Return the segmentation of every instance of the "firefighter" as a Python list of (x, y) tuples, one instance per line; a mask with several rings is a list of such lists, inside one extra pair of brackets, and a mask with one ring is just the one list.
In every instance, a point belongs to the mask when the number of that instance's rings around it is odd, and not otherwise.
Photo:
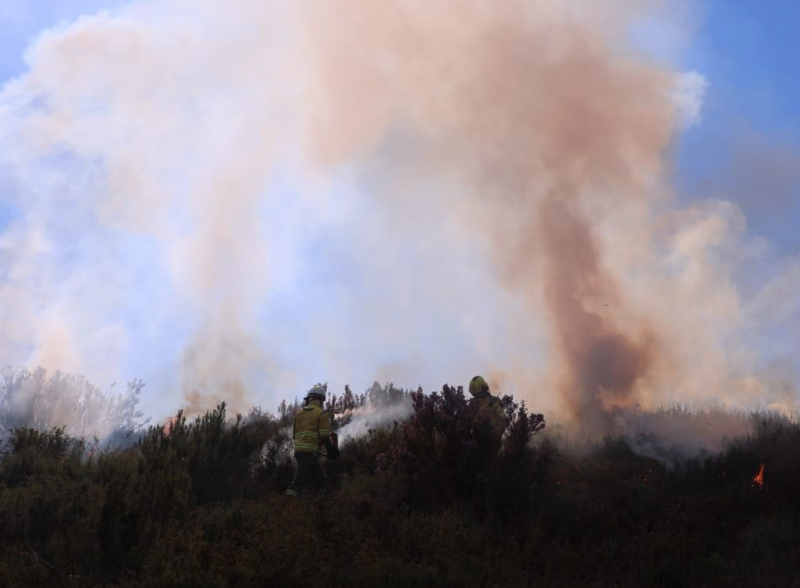
[(491, 394), (488, 384), (482, 376), (475, 376), (470, 381), (468, 389), (472, 397), (469, 402), (471, 407), (476, 407), (477, 416), (476, 423), (481, 423), (476, 430), (481, 456), (481, 464), (474, 474), (478, 483), (479, 495), (482, 499), (488, 521), (492, 521), (496, 514), (496, 500), (495, 481), (497, 477), (497, 465), (496, 461), (502, 445), (502, 438), (506, 425), (506, 419), (505, 410), (499, 398)]
[(506, 417), (505, 410), (499, 397), (491, 395), (488, 384), (482, 376), (474, 376), (469, 384), (469, 391), (472, 396), (470, 404), (479, 406), (481, 412), (486, 411), (493, 428), (493, 436), (490, 452), (496, 455), (500, 448), (501, 440), (506, 424)]
[(318, 460), (320, 453), (320, 446), (325, 446), (327, 459), (337, 459), (339, 455), (338, 447), (331, 441), (331, 422), (328, 413), (324, 411), (322, 405), (326, 397), (326, 385), (317, 384), (308, 391), (304, 401), (304, 407), (295, 415), (293, 429), (293, 440), (296, 465), (295, 476), (286, 492), (286, 496), (296, 496), (302, 491), (311, 486), (327, 488), (328, 479)]

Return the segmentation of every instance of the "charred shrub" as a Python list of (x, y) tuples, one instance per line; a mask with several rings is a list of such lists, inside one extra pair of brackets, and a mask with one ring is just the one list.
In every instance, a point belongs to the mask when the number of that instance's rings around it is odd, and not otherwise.
[(474, 495), (477, 489), (476, 474), (484, 470), (484, 456), (478, 442), (480, 431), (476, 410), (470, 408), (460, 387), (456, 389), (445, 385), (441, 394), (435, 392), (429, 395), (418, 392), (412, 394), (413, 413), (410, 419), (402, 425), (400, 435), (396, 442), (389, 450), (378, 457), (379, 468), (405, 475), (409, 483), (409, 501), (420, 507), (434, 507), (447, 504), (454, 500)]
[(6, 486), (11, 487), (28, 484), (31, 477), (45, 473), (63, 470), (65, 467), (72, 470), (79, 466), (85, 447), (84, 441), (67, 435), (64, 428), (54, 428), (47, 430), (38, 430), (30, 428), (13, 429), (6, 444), (9, 448), (4, 451), (5, 455), (0, 470), (0, 474)]
[(168, 427), (152, 426), (139, 443), (139, 449), (148, 460), (164, 455), (173, 456), (183, 465), (191, 478), (193, 493), (199, 504), (208, 502), (254, 495), (257, 491), (251, 474), (254, 464), (259, 462), (262, 451), (273, 428), (266, 426), (267, 418), (246, 420), (239, 414), (232, 424), (226, 422), (226, 407), (224, 402), (189, 424), (181, 411)]
[(488, 462), (489, 476), (487, 486), (489, 500), (486, 506), (490, 514), (498, 514), (507, 522), (515, 520), (535, 506), (534, 502), (542, 486), (556, 452), (555, 447), (546, 442), (536, 446), (532, 443), (533, 436), (542, 428), (542, 415), (533, 414), (528, 411), (524, 402), (517, 403), (510, 397), (506, 396), (503, 401), (506, 412), (506, 427), (502, 440), (502, 449), (496, 457), (495, 463)]
[(508, 396), (503, 401), (506, 414), (505, 434), (498, 427), (493, 415), (478, 404), (467, 400), (462, 389), (445, 385), (440, 393), (424, 394), (420, 391), (412, 393), (413, 415), (401, 426), (392, 446), (377, 458), (380, 469), (402, 474), (408, 483), (408, 502), (416, 507), (435, 508), (459, 502), (491, 515), (498, 509), (511, 511), (528, 505), (527, 497), (532, 485), (541, 473), (536, 450), (530, 446), (538, 422), (537, 418), (529, 413), (524, 404), (517, 404)]

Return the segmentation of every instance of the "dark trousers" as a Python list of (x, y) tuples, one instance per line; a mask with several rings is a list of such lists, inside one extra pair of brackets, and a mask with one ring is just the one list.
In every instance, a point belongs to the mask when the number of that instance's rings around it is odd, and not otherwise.
[(296, 466), (295, 475), (293, 480), (287, 490), (287, 495), (297, 495), (309, 487), (322, 488), (326, 488), (328, 484), (328, 477), (322, 468), (315, 454), (303, 452), (298, 452), (295, 454)]

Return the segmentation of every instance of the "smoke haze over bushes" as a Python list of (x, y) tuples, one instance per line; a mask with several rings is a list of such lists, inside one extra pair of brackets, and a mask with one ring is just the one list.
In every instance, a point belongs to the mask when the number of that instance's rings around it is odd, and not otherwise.
[(421, 2), (242, 2), (142, 0), (44, 32), (27, 51), (29, 70), (0, 92), (0, 175), (3, 203), (13, 210), (1, 234), (0, 353), (4, 362), (71, 371), (103, 383), (127, 374), (149, 381), (143, 408), (160, 416), (179, 404), (197, 414), (225, 399), (233, 411), (303, 393), (311, 381), (393, 381), (405, 386), (466, 381), (477, 373), (491, 374), (492, 386), (597, 434), (614, 428), (616, 411), (674, 401), (795, 409), (797, 368), (791, 343), (798, 316), (798, 260), (775, 258), (768, 245), (750, 237), (740, 207), (721, 199), (679, 206), (670, 186), (671, 151), (686, 126), (698, 122), (705, 81), (700, 74), (672, 70), (627, 43), (629, 29), (656, 8), (668, 19), (670, 10), (642, 0), (592, 2), (440, 0)]
[(135, 380), (128, 383), (126, 392), (117, 394), (114, 390), (104, 391), (87, 381), (83, 376), (58, 372), (50, 375), (41, 367), (32, 372), (24, 369), (5, 368), (2, 372), (2, 386), (0, 390), (0, 440), (5, 440), (14, 429), (29, 428), (42, 431), (60, 427), (67, 435), (79, 438), (88, 438), (95, 436), (103, 441), (105, 446), (122, 444), (129, 445), (135, 440), (132, 435), (147, 423), (142, 412), (137, 409), (144, 382)]
[[(338, 436), (339, 447), (344, 448), (351, 439), (362, 437), (371, 431), (389, 428), (394, 424), (403, 421), (412, 414), (412, 400), (410, 392), (395, 387), (391, 384), (381, 386), (377, 381), (363, 394), (353, 394), (349, 386), (345, 387), (344, 393), (340, 396), (333, 395), (326, 405), (326, 409), (334, 418), (334, 429)], [(422, 392), (421, 387), (418, 392)]]

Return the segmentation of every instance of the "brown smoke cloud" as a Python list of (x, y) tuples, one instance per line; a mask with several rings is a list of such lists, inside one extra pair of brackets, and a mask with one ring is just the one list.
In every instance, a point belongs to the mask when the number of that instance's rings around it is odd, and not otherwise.
[[(747, 338), (769, 304), (750, 304), (735, 282), (743, 258), (756, 256), (740, 209), (721, 199), (677, 207), (668, 184), (670, 147), (698, 106), (702, 80), (655, 64), (628, 43), (629, 26), (654, 8), (667, 15), (669, 4), (640, 1), (475, 0), (288, 2), (239, 1), (235, 10), (220, 1), (134, 3), (117, 14), (92, 17), (42, 37), (29, 54), (31, 72), (4, 91), (6, 110), (16, 114), (15, 130), (0, 137), (5, 142), (23, 137), (12, 163), (41, 193), (38, 206), (48, 213), (56, 181), (43, 187), (28, 172), (56, 147), (104, 166), (103, 184), (66, 199), (96, 214), (103, 226), (155, 239), (172, 290), (168, 312), (190, 317), (192, 326), (180, 354), (184, 401), (199, 411), (224, 398), (241, 405), (258, 398), (262, 384), (326, 380), (282, 363), (281, 348), (304, 346), (333, 380), (346, 382), (355, 371), (417, 386), (421, 372), (464, 383), (478, 372), (493, 374), (495, 387), (598, 431), (613, 427), (615, 409), (682, 400), (742, 403), (770, 399), (757, 354)], [(298, 253), (317, 231), (332, 234), (320, 264), (340, 265), (361, 279), (362, 289), (328, 280), (332, 309), (310, 318), (287, 314), (261, 326), (263, 308), (308, 260)], [(57, 307), (47, 295), (19, 296), (38, 285), (26, 278), (0, 290), (3, 299), (18, 301), (21, 317), (55, 308), (72, 317), (82, 307), (72, 299)], [(777, 272), (763, 292), (785, 291), (789, 270)], [(111, 264), (105, 282), (117, 283), (126, 270)], [(31, 215), (21, 233), (32, 235), (44, 225)], [(377, 348), (394, 357), (367, 368)], [(97, 272), (87, 269), (84, 282), (91, 287), (100, 283)], [(59, 328), (58, 340), (84, 340)], [(32, 261), (16, 258), (22, 276)], [(293, 190), (275, 190), (289, 176)]]
[(664, 152), (678, 126), (679, 113), (672, 97), (679, 77), (627, 54), (614, 38), (626, 27), (623, 21), (610, 28), (599, 3), (597, 13), (573, 11), (568, 3), (503, 2), (487, 7), (484, 3), (439, 1), (420, 6), (400, 2), (366, 8), (362, 2), (340, 2), (325, 8), (307, 8), (310, 70), (319, 72), (311, 84), (313, 100), (308, 139), (323, 164), (359, 157), (389, 135), (397, 124), (414, 134), (415, 147), (425, 153), (425, 163), (403, 171), (418, 176), (447, 175), (458, 179), (458, 191), (448, 202), (449, 212), (461, 217), (470, 235), (489, 241), (502, 282), (528, 299), (530, 310), (545, 317), (551, 330), (550, 382), (573, 417), (584, 420), (613, 406), (639, 403), (634, 390), (653, 365), (661, 344), (646, 316), (626, 317), (627, 325), (618, 324), (600, 311), (611, 305), (622, 316), (628, 313), (595, 228), (607, 217), (632, 206), (652, 203), (661, 197), (652, 180), (660, 175)]

